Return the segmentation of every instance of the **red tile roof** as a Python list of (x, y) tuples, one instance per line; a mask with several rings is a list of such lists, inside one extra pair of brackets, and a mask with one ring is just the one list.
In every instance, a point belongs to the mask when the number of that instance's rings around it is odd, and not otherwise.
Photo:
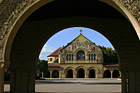
[(60, 63), (48, 63), (48, 66), (60, 66)]
[(106, 65), (103, 66), (107, 67), (115, 67), (113, 66), (117, 67), (120, 65), (118, 64), (110, 64)]
[(53, 56), (58, 56), (60, 52), (60, 50), (64, 47), (61, 47), (59, 48), (49, 55), (48, 56), (48, 57)]

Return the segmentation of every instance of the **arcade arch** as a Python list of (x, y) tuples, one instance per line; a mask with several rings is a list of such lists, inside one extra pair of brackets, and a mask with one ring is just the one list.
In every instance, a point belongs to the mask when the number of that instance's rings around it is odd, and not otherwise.
[(89, 78), (95, 78), (96, 76), (95, 70), (94, 69), (90, 69), (92, 70), (89, 70)]
[(52, 78), (59, 78), (59, 71), (55, 70), (53, 70), (52, 73)]
[(83, 68), (79, 68), (77, 71), (77, 78), (85, 78), (85, 70)]
[[(91, 18), (92, 14), (88, 17), (76, 17), (66, 18), (58, 17), (61, 19), (51, 20), (51, 19), (46, 22), (41, 22), (37, 21), (33, 24), (34, 23), (28, 23), (27, 20), (18, 32), (18, 30), (26, 18), (34, 11), (40, 7), (51, 1), (47, 0), (42, 0), (38, 1), (34, 0), (27, 0), (29, 1), (17, 2), (11, 1), (11, 2), (17, 8), (6, 13), (10, 13), (7, 19), (2, 17), (1, 18), (8, 20), (9, 18), (10, 22), (4, 21), (2, 21), (6, 23), (2, 23), (4, 34), (7, 31), (8, 34), (5, 34), (6, 40), (1, 36), (2, 40), (0, 44), (2, 45), (0, 54), (1, 53), (2, 57), (0, 58), (2, 63), (0, 63), (4, 65), (7, 64), (2, 62), (12, 62), (10, 63), (11, 73), (11, 92), (16, 92), (20, 90), (21, 92), (21, 88), (25, 89), (25, 92), (29, 91), (34, 91), (34, 77), (36, 68), (36, 64), (39, 53), (44, 43), (51, 35), (55, 33), (61, 28), (70, 27), (72, 24), (76, 26), (80, 25), (92, 28), (94, 28), (98, 31), (99, 31), (109, 39), (112, 43), (116, 49), (119, 55), (119, 59), (121, 64), (122, 75), (124, 83), (122, 83), (123, 87), (123, 90), (126, 91), (126, 75), (123, 73), (129, 73), (128, 80), (129, 78), (129, 91), (131, 92), (140, 91), (138, 87), (139, 84), (135, 83), (140, 80), (137, 78), (136, 80), (133, 78), (139, 77), (139, 69), (140, 63), (139, 65), (140, 58), (139, 60), (140, 53), (139, 55), (140, 50), (139, 46), (140, 46), (138, 37), (137, 36), (138, 32), (136, 35), (135, 31), (129, 23), (125, 20), (102, 18), (104, 19), (98, 18)], [(116, 8), (125, 14), (131, 23), (134, 25), (134, 23), (138, 24), (134, 19), (133, 21), (134, 17), (130, 14), (132, 13), (127, 13), (123, 12), (126, 10), (128, 12), (128, 10), (122, 8), (121, 10), (119, 7), (123, 5), (117, 6), (119, 5), (115, 4), (112, 0), (108, 1), (114, 4), (111, 6), (118, 7)], [(41, 23), (46, 24), (41, 26), (43, 26), (44, 27), (35, 28)], [(23, 82), (18, 81), (21, 80), (22, 79), (22, 75), (27, 78), (27, 80), (23, 79)], [(12, 7), (12, 4), (8, 4), (8, 5), (4, 7), (5, 10), (3, 11), (9, 11), (9, 10), (5, 8), (6, 7), (11, 5)], [(134, 26), (137, 32), (138, 30), (139, 32), (139, 25), (138, 27)], [(30, 31), (26, 31), (24, 27), (28, 27)], [(19, 77), (20, 78), (16, 81), (15, 77)], [(6, 12), (2, 12), (4, 16)], [(9, 28), (9, 26), (7, 23), (11, 23)], [(46, 32), (42, 29), (47, 29)], [(26, 2), (25, 5), (21, 3)], [(52, 15), (49, 16), (53, 19)], [(45, 26), (49, 24), (49, 27)], [(131, 69), (135, 69), (132, 72)], [(109, 9), (107, 8), (101, 8), (104, 9)], [(1, 91), (3, 91), (2, 88), (1, 86)], [(2, 80), (4, 79), (0, 78), (2, 82)], [(3, 72), (0, 73), (3, 75)], [(26, 83), (27, 84), (22, 84), (22, 83)], [(24, 86), (24, 85), (28, 85), (29, 86)], [(21, 5), (20, 7), (19, 9), (19, 5)], [(46, 38), (46, 34), (48, 35)], [(17, 12), (14, 11), (17, 10)], [(3, 69), (0, 70), (3, 71)], [(133, 75), (134, 77), (131, 76)], [(14, 83), (17, 82), (16, 84)], [(20, 82), (21, 84), (18, 83)], [(19, 86), (17, 87), (14, 86)]]
[(73, 78), (73, 70), (72, 69), (68, 69), (66, 74), (66, 78)]
[(114, 70), (112, 76), (114, 78), (119, 78), (120, 76), (120, 72), (118, 70)]
[(111, 78), (111, 74), (110, 70), (105, 70), (103, 76), (105, 78)]

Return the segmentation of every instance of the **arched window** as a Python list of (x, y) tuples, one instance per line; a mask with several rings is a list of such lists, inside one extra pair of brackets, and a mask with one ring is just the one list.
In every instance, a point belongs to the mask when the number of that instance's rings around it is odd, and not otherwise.
[(71, 60), (71, 54), (69, 54), (69, 60)]
[(93, 61), (93, 53), (91, 56), (91, 57)]
[(90, 53), (89, 55), (89, 61), (90, 59)]
[(68, 60), (68, 53), (66, 56), (66, 60)]
[(96, 54), (94, 54), (94, 60), (96, 60)]
[(85, 60), (85, 55), (84, 51), (80, 50), (79, 52), (78, 50), (77, 56), (77, 60)]
[(73, 53), (72, 55), (72, 61), (73, 59)]

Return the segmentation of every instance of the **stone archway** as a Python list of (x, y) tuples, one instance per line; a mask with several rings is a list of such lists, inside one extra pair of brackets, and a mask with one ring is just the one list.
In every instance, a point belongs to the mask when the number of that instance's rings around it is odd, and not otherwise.
[(112, 76), (114, 78), (119, 78), (120, 76), (120, 74), (118, 70), (114, 70)]
[(46, 78), (50, 78), (50, 71), (47, 71), (46, 76)]
[(73, 70), (72, 69), (68, 69), (66, 74), (66, 78), (73, 78)]
[(103, 76), (105, 78), (111, 78), (111, 74), (110, 70), (105, 70)]
[(52, 73), (52, 78), (59, 78), (59, 71), (55, 70), (53, 70)]
[(83, 68), (79, 68), (77, 72), (77, 78), (85, 78), (85, 70)]
[(95, 70), (94, 69), (90, 69), (92, 70), (89, 70), (89, 78), (95, 78), (96, 76)]
[[(140, 31), (138, 22), (139, 22), (138, 12), (139, 10), (139, 6), (138, 8), (139, 1), (130, 1), (122, 2), (125, 0), (116, 0), (114, 3), (114, 0), (100, 0), (107, 3), (108, 4), (112, 4), (112, 6), (119, 10), (131, 23), (133, 25), (134, 29), (131, 26), (126, 20), (120, 20), (116, 19), (116, 20), (109, 19), (91, 18), (92, 16), (91, 14), (89, 19), (89, 17), (83, 17), (83, 18), (76, 16), (78, 17), (63, 18), (63, 16), (58, 18), (62, 18), (63, 19), (51, 20), (47, 20), (47, 24), (42, 27), (46, 28), (44, 27), (47, 25), (51, 26), (50, 27), (46, 33), (44, 32), (37, 33), (36, 30), (40, 31), (41, 27), (37, 29), (32, 32), (24, 30), (26, 32), (20, 32), (21, 30), (18, 31), (22, 24), (29, 15), (37, 9), (42, 6), (52, 1), (50, 0), (24, 0), (20, 1), (16, 0), (6, 1), (7, 0), (2, 0), (0, 3), (1, 4), (0, 21), (0, 49), (1, 75), (3, 75), (5, 67), (7, 63), (11, 62), (10, 66), (11, 70), (11, 80), (13, 80), (11, 84), (11, 92), (16, 91), (21, 91), (22, 89), (27, 91), (34, 91), (34, 78), (36, 67), (37, 58), (38, 54), (44, 43), (51, 35), (55, 33), (59, 30), (67, 27), (76, 26), (83, 26), (92, 28), (98, 31), (104, 35), (110, 40), (117, 50), (121, 64), (122, 75), (124, 83), (121, 83), (125, 86), (124, 91), (126, 87), (126, 75), (123, 73), (128, 72), (129, 74), (129, 80), (131, 84), (132, 80), (135, 86), (129, 84), (130, 92), (139, 91), (137, 87), (136, 82), (140, 80), (134, 80), (134, 78), (139, 77), (138, 73), (139, 73), (139, 69), (140, 65), (138, 64), (140, 60), (140, 59), (137, 58), (140, 56), (139, 40), (137, 36), (138, 35), (139, 37), (139, 31)], [(20, 77), (24, 76), (23, 82), (17, 83), (16, 84), (13, 82), (19, 82), (22, 78)], [(45, 34), (49, 35), (44, 39), (41, 35)], [(0, 87), (1, 91), (3, 91), (3, 83), (2, 83)], [(25, 53), (20, 53), (21, 49)], [(26, 25), (22, 26), (22, 31), (25, 26)], [(1, 80), (3, 82), (3, 78), (0, 78), (0, 82)], [(39, 38), (43, 40), (42, 41), (38, 39), (35, 38)], [(33, 54), (34, 55), (30, 54), (34, 50)], [(132, 72), (131, 69), (136, 69)], [(20, 78), (16, 80), (15, 77), (16, 77)], [(39, 21), (35, 23), (39, 24)], [(34, 28), (37, 25), (33, 25)], [(28, 27), (31, 28), (27, 30), (29, 30), (33, 27)], [(134, 63), (131, 65), (132, 61)], [(24, 83), (26, 82), (24, 81), (30, 81), (28, 82)], [(25, 56), (20, 56), (20, 55), (24, 55)], [(136, 4), (132, 4), (132, 3), (136, 3)], [(120, 23), (117, 21), (121, 21)], [(112, 21), (113, 23), (110, 22)], [(136, 29), (136, 34), (135, 32)], [(42, 42), (41, 44), (39, 43)], [(23, 64), (22, 66), (20, 65)], [(23, 70), (26, 69), (25, 71)], [(137, 75), (132, 75), (135, 74)], [(16, 86), (18, 87), (13, 87)]]

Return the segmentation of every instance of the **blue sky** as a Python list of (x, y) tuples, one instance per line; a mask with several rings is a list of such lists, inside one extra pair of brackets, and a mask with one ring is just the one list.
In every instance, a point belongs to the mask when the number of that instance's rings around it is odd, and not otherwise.
[(66, 45), (78, 36), (80, 35), (80, 30), (82, 30), (82, 34), (87, 38), (93, 42), (97, 45), (108, 47), (110, 47), (114, 49), (114, 48), (108, 39), (98, 32), (94, 30), (88, 28), (82, 27), (70, 27), (72, 28), (68, 28), (60, 31), (51, 37), (46, 43), (42, 49), (40, 53), (39, 59), (43, 60), (47, 60), (47, 56), (57, 49), (58, 48)]

